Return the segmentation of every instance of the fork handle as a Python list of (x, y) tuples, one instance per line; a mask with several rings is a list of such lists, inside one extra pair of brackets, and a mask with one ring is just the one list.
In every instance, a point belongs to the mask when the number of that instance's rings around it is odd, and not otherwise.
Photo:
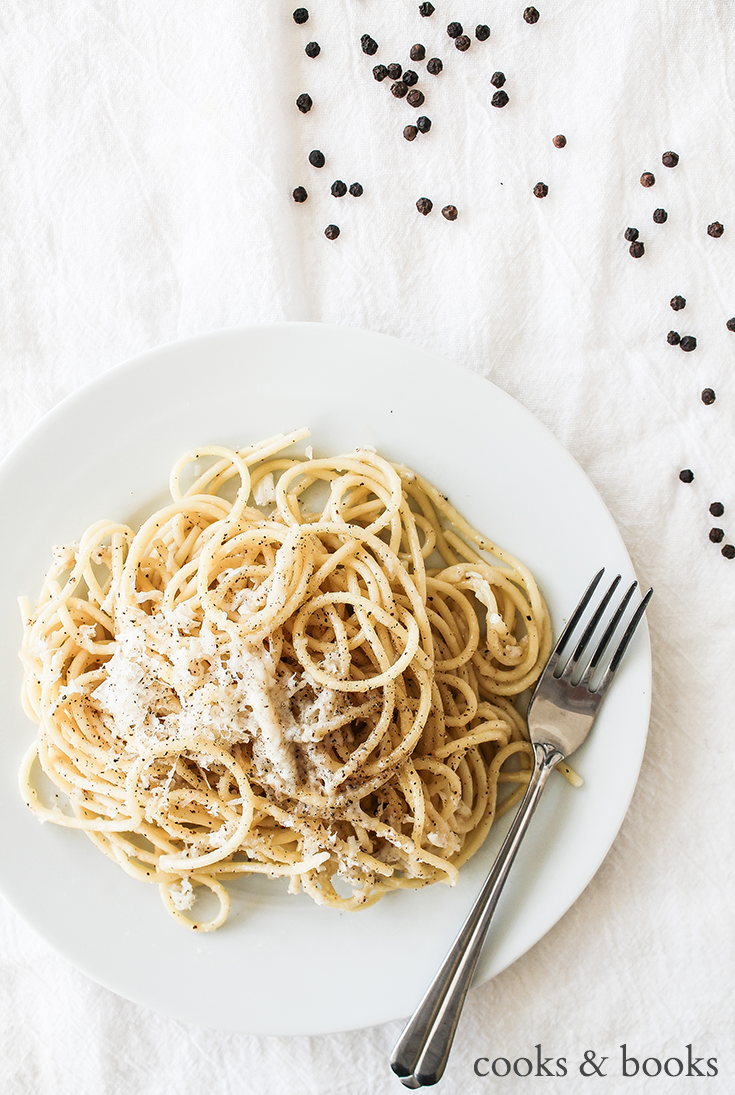
[(535, 762), (528, 788), (486, 881), (442, 965), (395, 1046), (391, 1059), (391, 1068), (406, 1087), (413, 1089), (436, 1084), (444, 1072), (462, 1009), (495, 908), (522, 840), (549, 775), (563, 754), (549, 743), (534, 743)]

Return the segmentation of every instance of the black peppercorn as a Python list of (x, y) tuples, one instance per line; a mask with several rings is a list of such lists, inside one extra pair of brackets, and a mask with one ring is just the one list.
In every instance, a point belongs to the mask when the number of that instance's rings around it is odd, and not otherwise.
[(529, 7), (524, 10), (523, 17), (526, 22), (532, 25), (538, 22), (540, 15), (538, 11), (535, 7)]
[(343, 197), (347, 192), (347, 185), (341, 180), (336, 180), (331, 187), (331, 192), (334, 197)]
[(447, 32), (448, 36), (452, 38), (456, 38), (463, 34), (463, 28), (461, 23), (457, 22), (450, 22), (447, 27)]
[(695, 477), (693, 472), (689, 469), (683, 469), (679, 474), (679, 479), (684, 483), (691, 483)]
[(721, 549), (721, 554), (726, 558), (730, 560), (735, 558), (735, 546), (728, 544)]
[(686, 305), (686, 300), (682, 295), (677, 295), (672, 297), (670, 301), (670, 306), (674, 311), (678, 311), (683, 309)]
[(565, 147), (567, 142), (566, 137), (562, 134), (558, 134), (553, 139), (553, 143), (555, 147), (560, 148)]
[(709, 507), (710, 514), (716, 517), (719, 517), (723, 515), (725, 511), (724, 505), (720, 502), (713, 502)]
[(672, 330), (667, 333), (667, 340), (668, 344), (673, 346), (679, 344), (681, 340), (681, 337), (678, 332)]
[(447, 220), (452, 221), (456, 221), (458, 214), (458, 212), (455, 206), (451, 205), (446, 205), (442, 210), (442, 214)]
[(471, 39), (465, 35), (461, 35), (455, 38), (455, 46), (459, 51), (464, 52), (470, 48), (471, 44)]
[(680, 348), (681, 349), (686, 352), (691, 352), (697, 347), (697, 339), (693, 336), (683, 336), (679, 344)]
[(368, 33), (361, 36), (361, 47), (364, 53), (370, 56), (374, 55), (378, 49), (378, 44)]
[(654, 222), (660, 224), (665, 223), (668, 217), (667, 211), (662, 208), (658, 208), (653, 212), (652, 217)]
[(704, 404), (708, 406), (713, 404), (716, 399), (716, 394), (712, 388), (705, 388), (701, 394), (701, 399)]
[(333, 240), (337, 238), (340, 234), (340, 230), (338, 226), (333, 224), (329, 224), (325, 230), (325, 235), (328, 239)]
[(306, 22), (309, 18), (309, 11), (305, 8), (301, 7), (294, 10), (293, 15), (294, 21), (298, 24), (302, 24)]
[(714, 238), (720, 238), (724, 232), (724, 226), (719, 222), (712, 222), (707, 229), (707, 234)]
[(317, 168), (322, 168), (325, 164), (325, 155), (319, 150), (316, 149), (311, 151), (308, 158), (311, 165)]
[(412, 87), (417, 83), (419, 78), (417, 73), (412, 70), (406, 70), (403, 74), (403, 81), (408, 87)]
[(629, 252), (633, 258), (641, 258), (645, 252), (645, 247), (643, 241), (637, 240), (630, 243)]
[(401, 65), (397, 63), (390, 63), (387, 67), (387, 71), (388, 75), (391, 80), (400, 80), (403, 71)]
[(675, 152), (667, 151), (662, 156), (662, 164), (668, 168), (673, 168), (679, 163), (679, 156)]
[(548, 193), (548, 185), (542, 182), (538, 182), (533, 189), (533, 194), (538, 198), (544, 198)]
[(493, 74), (490, 81), (493, 86), (497, 88), (501, 88), (506, 81), (505, 73), (498, 71)]
[(432, 201), (428, 198), (422, 197), (416, 203), (417, 210), (424, 216), (431, 212), (433, 205)]
[(354, 197), (359, 197), (363, 195), (363, 187), (359, 182), (355, 182), (350, 185), (349, 190), (350, 195)]
[(640, 178), (641, 185), (647, 188), (652, 187), (655, 183), (655, 177), (653, 173), (649, 172), (644, 172)]
[(307, 56), (313, 59), (317, 57), (321, 53), (321, 48), (316, 41), (312, 41), (305, 46), (305, 52)]
[(419, 131), (417, 127), (413, 125), (406, 125), (403, 130), (403, 135), (405, 139), (409, 141), (413, 141), (417, 136)]
[(432, 124), (431, 118), (421, 115), (416, 122), (416, 127), (420, 133), (425, 134), (430, 131)]
[(410, 52), (410, 59), (413, 61), (420, 61), (424, 60), (426, 51), (424, 46), (419, 43), (412, 45)]
[(294, 189), (292, 196), (294, 201), (298, 203), (302, 203), (306, 201), (308, 197), (308, 194), (305, 188), (301, 186), (299, 186)]
[(429, 17), (434, 14), (435, 9), (432, 3), (428, 2), (424, 2), (419, 5), (419, 14), (423, 17)]
[(639, 235), (639, 229), (632, 227), (628, 227), (624, 234), (626, 241), (632, 242), (638, 239)]
[(709, 538), (711, 542), (716, 543), (721, 543), (724, 538), (724, 530), (718, 527), (712, 527), (709, 532)]
[(394, 83), (391, 87), (391, 91), (394, 96), (398, 98), (402, 98), (406, 96), (408, 89), (406, 85), (401, 81), (399, 81)]
[(431, 58), (427, 63), (427, 72), (433, 75), (437, 75), (443, 70), (443, 62), (438, 58)]
[(735, 316), (726, 322), (726, 326), (729, 331), (735, 332)]
[(388, 75), (388, 70), (386, 66), (382, 64), (379, 64), (374, 67), (372, 71), (375, 80), (379, 82), (383, 81)]
[(504, 107), (509, 102), (509, 98), (506, 92), (503, 89), (496, 91), (491, 100), (491, 105), (498, 108)]
[(483, 42), (487, 40), (490, 36), (490, 28), (484, 24), (478, 24), (475, 30), (475, 36), (478, 41)]
[(296, 101), (296, 104), (300, 112), (304, 113), (308, 113), (311, 109), (313, 105), (313, 99), (306, 93), (299, 95)]
[(407, 94), (407, 102), (413, 107), (417, 108), (422, 106), (425, 101), (425, 95), (419, 90), (414, 88)]

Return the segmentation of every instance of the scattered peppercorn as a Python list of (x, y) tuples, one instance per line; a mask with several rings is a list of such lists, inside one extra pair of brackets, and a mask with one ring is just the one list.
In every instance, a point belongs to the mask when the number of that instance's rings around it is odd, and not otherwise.
[(458, 216), (458, 212), (455, 206), (451, 205), (446, 205), (442, 210), (442, 214), (447, 220), (451, 221), (455, 221)]
[(361, 36), (361, 46), (364, 53), (370, 56), (374, 55), (378, 49), (378, 44), (368, 33)]
[(397, 98), (401, 98), (405, 97), (408, 91), (406, 84), (401, 81), (398, 81), (392, 84), (391, 89), (392, 94)]
[(298, 203), (302, 203), (306, 201), (308, 197), (308, 194), (305, 188), (301, 186), (299, 186), (294, 189), (293, 194), (293, 200)]
[(723, 235), (724, 231), (724, 226), (719, 222), (714, 222), (708, 225), (707, 231), (708, 235), (714, 238), (719, 238)]
[(433, 205), (432, 201), (428, 198), (422, 197), (416, 203), (417, 210), (424, 216), (431, 212)]
[(347, 192), (347, 185), (341, 180), (335, 180), (331, 187), (331, 192), (334, 197), (343, 197)]
[(308, 113), (311, 109), (313, 105), (313, 99), (306, 93), (299, 95), (296, 101), (296, 104), (300, 112), (304, 113)]
[(735, 332), (735, 316), (726, 322), (726, 326), (729, 331)]
[(728, 544), (721, 549), (722, 555), (729, 560), (735, 558), (735, 546)]
[(647, 188), (652, 187), (655, 183), (655, 177), (653, 173), (649, 172), (644, 172), (640, 178), (641, 185)]
[(340, 234), (340, 230), (338, 226), (333, 224), (329, 224), (325, 230), (325, 235), (329, 240), (333, 240), (337, 238)]
[(301, 7), (294, 10), (293, 15), (294, 21), (298, 24), (302, 24), (306, 22), (309, 18), (309, 11), (305, 8)]
[(555, 147), (560, 148), (565, 147), (567, 142), (566, 137), (562, 134), (558, 134), (553, 139), (553, 143)]
[(475, 30), (475, 36), (478, 41), (483, 42), (487, 40), (490, 36), (490, 28), (484, 24), (478, 24)]
[(723, 515), (725, 511), (724, 505), (720, 502), (713, 502), (709, 507), (710, 514), (716, 517), (719, 517)]
[(350, 195), (354, 197), (359, 197), (363, 195), (363, 186), (359, 182), (355, 182), (350, 185), (349, 190)]
[(538, 198), (544, 198), (548, 193), (548, 185), (542, 182), (538, 182), (533, 189), (533, 194)]
[(375, 80), (379, 82), (383, 81), (388, 75), (388, 70), (386, 66), (382, 64), (377, 64), (373, 69), (373, 75)]
[(679, 344), (681, 340), (681, 335), (677, 332), (672, 330), (667, 333), (667, 341), (670, 345), (674, 346)]
[(416, 122), (416, 127), (420, 133), (425, 134), (430, 131), (432, 124), (431, 118), (421, 115)]
[(425, 57), (425, 48), (422, 44), (418, 43), (412, 46), (410, 52), (410, 59), (413, 61), (422, 61)]
[(709, 538), (711, 542), (716, 543), (721, 543), (724, 538), (724, 530), (718, 527), (712, 527), (709, 532)]
[(506, 92), (502, 89), (495, 92), (491, 100), (491, 105), (498, 108), (502, 108), (509, 102), (509, 98)]
[(403, 135), (405, 139), (409, 141), (413, 141), (417, 136), (419, 131), (417, 127), (413, 125), (406, 125), (403, 130)]
[(455, 46), (458, 51), (465, 52), (471, 47), (471, 39), (465, 35), (460, 35), (455, 38)]
[(657, 208), (652, 215), (653, 221), (658, 224), (665, 223), (668, 218), (668, 215), (666, 210), (662, 208)]
[(632, 242), (638, 239), (639, 235), (639, 229), (632, 227), (628, 227), (624, 234), (626, 241)]
[(311, 165), (317, 168), (322, 168), (325, 164), (325, 155), (319, 150), (316, 149), (311, 151), (308, 158)]
[(432, 3), (428, 2), (424, 2), (419, 5), (419, 14), (423, 17), (429, 17), (434, 14), (435, 9)]
[(505, 73), (498, 71), (493, 74), (490, 81), (493, 86), (497, 88), (501, 88), (506, 81)]
[(630, 243), (629, 252), (633, 258), (641, 258), (645, 252), (645, 247), (643, 241), (637, 240)]
[(674, 168), (679, 163), (679, 157), (677, 153), (671, 151), (667, 151), (662, 156), (662, 162), (665, 167), (670, 168)]
[(679, 479), (684, 483), (691, 483), (695, 477), (693, 472), (689, 469), (683, 469), (679, 474)]
[(461, 23), (457, 22), (450, 22), (446, 28), (448, 36), (455, 39), (459, 36), (463, 34), (463, 28)]
[(427, 63), (427, 72), (433, 75), (437, 75), (443, 70), (443, 62), (438, 58), (431, 58)]
[(679, 344), (680, 348), (681, 349), (686, 352), (691, 352), (697, 347), (697, 339), (693, 336), (683, 336)]
[(407, 102), (413, 107), (417, 108), (422, 106), (425, 101), (425, 95), (419, 90), (414, 88), (407, 94)]
[(524, 10), (523, 17), (526, 22), (532, 25), (538, 22), (540, 15), (538, 11), (535, 7), (529, 7)]
[(713, 404), (716, 399), (716, 394), (713, 389), (709, 388), (705, 388), (701, 394), (701, 398), (703, 403), (708, 406)]
[(682, 295), (676, 295), (670, 299), (670, 306), (674, 311), (678, 311), (683, 309), (686, 305), (686, 300)]
[(419, 78), (417, 73), (412, 70), (406, 70), (403, 74), (403, 81), (408, 87), (412, 87), (417, 83)]
[(316, 41), (312, 41), (305, 46), (305, 52), (307, 56), (313, 59), (317, 57), (321, 53), (321, 48)]
[(387, 66), (387, 73), (391, 80), (400, 80), (403, 71), (401, 65), (397, 63), (392, 63)]

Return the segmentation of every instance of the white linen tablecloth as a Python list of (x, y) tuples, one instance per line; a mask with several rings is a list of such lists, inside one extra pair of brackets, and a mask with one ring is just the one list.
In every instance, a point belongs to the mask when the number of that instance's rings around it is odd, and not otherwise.
[[(642, 582), (657, 587), (649, 614), (654, 663), (654, 699), (649, 741), (638, 787), (620, 834), (595, 879), (559, 924), (512, 968), (471, 993), (441, 1092), (525, 1091), (539, 1083), (546, 1092), (735, 1091), (732, 824), (735, 566), (707, 536), (714, 524), (735, 544), (735, 336), (725, 325), (735, 313), (735, 12), (728, 0), (538, 0), (539, 23), (523, 21), (524, 0), (436, 0), (432, 18), (420, 18), (417, 0), (308, 0), (310, 21), (297, 27), (289, 0), (5, 0), (0, 11), (0, 340), (0, 456), (63, 397), (121, 360), (161, 343), (224, 326), (301, 319), (369, 328), (433, 348), (491, 379), (536, 413), (581, 463), (613, 513)], [(254, 1037), (201, 1030), (149, 1012), (97, 986), (53, 952), (0, 902), (0, 1090), (6, 1095), (282, 1095), (368, 1095), (402, 1090), (386, 1062), (402, 1024), (315, 1038)], [(407, 62), (414, 41), (445, 61), (438, 78), (416, 62), (427, 103), (417, 112), (371, 77), (374, 63)], [(477, 1059), (534, 1057), (539, 1043), (545, 1056), (568, 1058), (567, 1077), (492, 1080), (474, 1074)], [(717, 1058), (717, 1078), (621, 1077), (620, 1045), (638, 1059)], [(605, 1077), (582, 1077), (577, 1066), (589, 1049), (608, 1057)], [(460, 20), (473, 39), (468, 53), (458, 53), (444, 30), (450, 20)], [(420, 112), (432, 118), (432, 130), (409, 144), (402, 128)], [(490, 106), (494, 71), (506, 73), (507, 107)], [(331, 196), (334, 179), (363, 184), (362, 198)], [(671, 328), (698, 338), (692, 354), (666, 343)], [(646, 255), (631, 258), (623, 232), (638, 227)], [(380, 44), (374, 59), (359, 49), (366, 31)], [(303, 91), (315, 101), (308, 115), (294, 106)], [(320, 171), (306, 161), (314, 147), (327, 157)], [(414, 203), (431, 197), (434, 212), (422, 218)], [(473, 37), (480, 21), (493, 30), (484, 44)], [(673, 170), (661, 165), (667, 149), (681, 156)], [(290, 196), (297, 184), (310, 193), (300, 206)], [(303, 53), (311, 39), (322, 45), (316, 60)], [(460, 211), (455, 223), (440, 214), (450, 202)], [(688, 300), (680, 313), (668, 307), (675, 293)], [(645, 169), (657, 176), (653, 189), (638, 182)], [(323, 236), (329, 222), (342, 228), (335, 242)], [(721, 239), (706, 234), (715, 220), (726, 227)], [(724, 517), (709, 516), (712, 501), (725, 503)], [(541, 201), (531, 191), (540, 180), (550, 188)], [(679, 482), (682, 467), (695, 470), (694, 483)], [(708, 407), (699, 396), (707, 386), (718, 396)], [(651, 220), (659, 206), (668, 211), (666, 224)]]

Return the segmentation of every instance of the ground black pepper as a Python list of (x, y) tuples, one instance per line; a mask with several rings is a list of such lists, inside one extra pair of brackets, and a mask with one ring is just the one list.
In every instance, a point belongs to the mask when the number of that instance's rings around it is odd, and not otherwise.
[(686, 305), (686, 299), (680, 295), (676, 295), (670, 299), (670, 306), (674, 311), (678, 311), (683, 309)]
[(363, 187), (359, 182), (355, 182), (350, 185), (349, 190), (350, 195), (354, 197), (359, 197), (363, 195)]
[(429, 17), (434, 14), (435, 9), (432, 3), (428, 2), (424, 2), (419, 5), (419, 14), (423, 17)]
[(679, 344), (681, 340), (681, 337), (678, 332), (672, 330), (667, 333), (667, 341), (670, 345), (674, 346)]
[(413, 125), (406, 125), (403, 130), (403, 135), (405, 139), (409, 141), (413, 141), (417, 136), (419, 131), (417, 127)]
[(316, 149), (311, 151), (308, 158), (311, 165), (317, 168), (322, 168), (325, 164), (325, 155), (319, 150)]
[(677, 153), (671, 151), (667, 151), (662, 156), (662, 164), (668, 168), (676, 167), (679, 161), (679, 157)]
[(312, 41), (305, 46), (305, 52), (307, 56), (313, 59), (317, 57), (321, 53), (321, 48), (316, 41)]
[(341, 180), (335, 180), (331, 187), (331, 192), (334, 197), (343, 197), (347, 192), (347, 185)]
[(426, 51), (424, 46), (418, 42), (412, 46), (410, 50), (410, 59), (413, 61), (420, 61), (424, 60)]
[(523, 17), (526, 22), (532, 25), (538, 22), (540, 15), (538, 11), (535, 7), (529, 7), (524, 10)]
[(721, 553), (725, 558), (730, 559), (735, 558), (735, 546), (728, 544), (721, 549)]
[(701, 394), (701, 398), (703, 403), (708, 406), (713, 404), (716, 399), (716, 394), (713, 389), (709, 388), (705, 388)]
[(463, 34), (463, 28), (461, 23), (457, 22), (450, 22), (446, 28), (448, 36), (452, 38), (456, 38)]
[(389, 76), (391, 80), (400, 80), (403, 71), (401, 65), (397, 63), (390, 63), (387, 67), (388, 76)]
[(442, 210), (442, 214), (447, 220), (451, 221), (455, 221), (458, 216), (458, 212), (455, 206), (451, 205), (446, 205)]
[(313, 105), (313, 99), (306, 93), (299, 95), (296, 101), (296, 104), (300, 112), (304, 113), (308, 113), (311, 109)]
[(533, 194), (538, 198), (544, 198), (548, 193), (548, 185), (542, 182), (538, 182), (533, 189)]
[(294, 10), (293, 15), (294, 21), (298, 24), (302, 24), (306, 22), (309, 18), (309, 11), (305, 8), (301, 7)]
[(361, 47), (364, 53), (370, 56), (374, 55), (378, 49), (378, 44), (368, 33), (361, 36)]
[(416, 127), (420, 133), (425, 134), (430, 131), (432, 124), (431, 118), (421, 115), (416, 122)]
[(720, 238), (724, 232), (724, 226), (719, 222), (712, 222), (707, 229), (707, 234), (714, 238)]
[(403, 74), (403, 82), (409, 87), (413, 87), (417, 83), (419, 78), (417, 73), (412, 70), (406, 70)]
[(721, 543), (724, 538), (724, 530), (718, 527), (712, 527), (709, 532), (709, 538), (711, 542), (716, 543)]
[(691, 483), (695, 477), (693, 472), (689, 469), (683, 469), (679, 474), (679, 479), (684, 483)]
[(388, 70), (386, 66), (382, 64), (379, 64), (374, 67), (372, 71), (375, 80), (379, 82), (383, 81), (388, 75)]
[(640, 178), (641, 185), (647, 188), (652, 187), (655, 183), (655, 177), (653, 173), (649, 172), (644, 172)]
[(419, 90), (414, 88), (407, 94), (407, 102), (413, 107), (417, 108), (422, 106), (425, 101), (425, 95)]
[(495, 92), (491, 99), (491, 103), (494, 107), (501, 108), (508, 104), (509, 98), (506, 92), (502, 89)]
[(662, 208), (658, 208), (653, 212), (652, 217), (654, 222), (660, 224), (665, 223), (668, 218), (668, 215), (666, 210)]
[(729, 331), (735, 332), (735, 316), (726, 322), (726, 326)]
[(624, 234), (626, 241), (632, 242), (638, 239), (639, 235), (639, 229), (632, 227), (628, 227)]
[(716, 517), (719, 517), (723, 515), (725, 511), (724, 505), (720, 502), (713, 502), (709, 507), (710, 514)]
[(471, 39), (465, 35), (460, 35), (455, 38), (455, 46), (459, 51), (464, 52), (470, 48), (471, 44)]
[(697, 339), (693, 336), (683, 336), (679, 344), (681, 349), (686, 352), (691, 352), (697, 347)]
[(483, 42), (489, 38), (491, 33), (489, 26), (485, 24), (480, 24), (476, 26), (475, 32), (475, 36), (478, 41)]
[(433, 75), (437, 75), (443, 70), (443, 62), (438, 58), (431, 58), (427, 63), (427, 72)]
[(645, 247), (643, 241), (637, 240), (630, 243), (629, 252), (633, 258), (641, 258), (645, 252)]
[(394, 96), (398, 98), (406, 97), (408, 90), (407, 86), (401, 80), (392, 84), (391, 91)]
[(305, 188), (301, 186), (299, 186), (294, 189), (293, 194), (293, 200), (298, 203), (302, 203), (306, 201), (308, 197), (308, 194)]
[(325, 230), (325, 235), (329, 240), (333, 240), (337, 238), (340, 234), (340, 230), (338, 226), (333, 224), (329, 224)]
[(506, 81), (505, 73), (498, 71), (493, 74), (490, 81), (493, 86), (497, 88), (501, 88)]
[(421, 197), (416, 203), (417, 210), (424, 216), (431, 212), (433, 208), (433, 203), (429, 198)]
[(553, 143), (555, 147), (560, 148), (565, 147), (567, 142), (566, 137), (562, 134), (558, 134), (553, 139)]

